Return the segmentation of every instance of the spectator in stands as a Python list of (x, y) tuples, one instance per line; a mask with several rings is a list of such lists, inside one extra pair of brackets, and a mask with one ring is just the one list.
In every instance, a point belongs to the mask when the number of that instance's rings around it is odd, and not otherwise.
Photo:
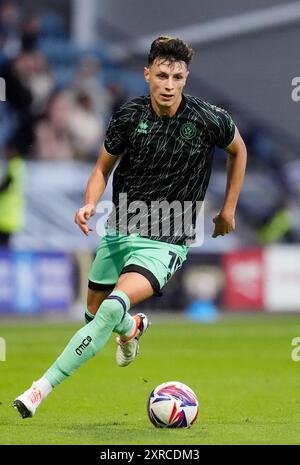
[(45, 112), (48, 101), (54, 90), (55, 84), (54, 78), (49, 67), (46, 56), (38, 50), (30, 52), (30, 56), (32, 60), (32, 68), (31, 73), (28, 74), (27, 79), (27, 85), (32, 95), (32, 99), (31, 110), (34, 115), (39, 116)]
[(101, 62), (97, 59), (87, 55), (80, 63), (78, 68), (75, 73), (74, 79), (71, 88), (75, 95), (82, 94), (88, 95), (93, 101), (96, 114), (101, 118), (107, 119), (109, 114), (110, 116), (113, 99), (112, 95), (108, 88), (102, 83), (101, 66)]
[(90, 156), (97, 157), (99, 144), (102, 140), (104, 133), (104, 124), (103, 117), (99, 115), (97, 116), (93, 107), (93, 102), (91, 98), (88, 94), (82, 93), (77, 96), (74, 107), (70, 120), (70, 130), (74, 146), (74, 153), (77, 158), (86, 159)]
[(41, 31), (40, 17), (36, 14), (32, 14), (25, 19), (22, 26), (21, 39), (21, 46), (22, 50), (27, 52), (37, 50), (38, 46), (38, 41)]
[(36, 158), (47, 159), (68, 159), (77, 158), (86, 160), (91, 156), (96, 155), (104, 130), (103, 120), (97, 116), (93, 110), (92, 100), (87, 94), (79, 94), (75, 102), (71, 93), (65, 91), (63, 92), (57, 92), (50, 98), (45, 116), (40, 120), (35, 129), (35, 142), (33, 150), (33, 154)]
[(29, 112), (32, 101), (32, 95), (27, 83), (27, 76), (32, 73), (34, 66), (31, 55), (26, 53), (22, 53), (7, 63), (3, 70), (2, 75), (6, 82), (6, 99), (12, 108), (21, 114), (26, 114)]
[(7, 145), (6, 150), (7, 161), (6, 168), (4, 175), (0, 181), (0, 246), (9, 247), (11, 236), (16, 232), (22, 228), (24, 221), (24, 208), (25, 204), (24, 195), (25, 163), (17, 150), (15, 141), (11, 140)]
[(115, 82), (111, 82), (107, 87), (111, 95), (112, 101), (111, 108), (111, 112), (112, 114), (120, 108), (129, 98), (127, 93), (121, 83)]
[(12, 59), (16, 57), (20, 50), (21, 46), (20, 36), (18, 31), (19, 27), (20, 12), (17, 4), (13, 1), (8, 0), (1, 3), (0, 6), (0, 49), (4, 57), (8, 59)]
[(73, 105), (70, 96), (65, 92), (55, 92), (50, 98), (46, 112), (43, 118), (42, 117), (35, 129), (35, 141), (33, 147), (33, 151), (32, 155), (37, 158), (44, 159), (59, 159), (61, 160), (72, 159), (74, 150), (72, 141), (72, 137), (70, 129), (70, 121), (73, 110)]
[(298, 242), (298, 238), (295, 230), (294, 229), (294, 219), (292, 214), (290, 210), (288, 199), (284, 198), (278, 202), (278, 204), (274, 206), (267, 216), (262, 220), (258, 228), (257, 227), (257, 232), (259, 239), (263, 245), (267, 245), (275, 243), (291, 243)]
[(34, 65), (32, 58), (28, 53), (22, 53), (14, 59), (8, 62), (3, 70), (2, 75), (6, 83), (6, 103), (11, 113), (17, 122), (16, 135), (16, 140), (18, 144), (18, 149), (22, 154), (22, 156), (26, 156), (30, 152), (28, 148), (32, 142), (32, 133), (34, 121), (32, 113), (32, 107), (33, 98), (32, 93), (28, 85), (28, 76), (32, 73)]

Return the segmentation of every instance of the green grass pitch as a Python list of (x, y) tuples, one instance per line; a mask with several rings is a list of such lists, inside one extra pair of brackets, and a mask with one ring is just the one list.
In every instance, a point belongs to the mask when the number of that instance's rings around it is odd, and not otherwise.
[[(33, 322), (0, 324), (0, 336), (5, 338), (7, 346), (7, 360), (0, 363), (0, 444), (94, 444), (101, 445), (162, 444), (166, 445), (239, 444), (300, 444), (300, 363), (291, 360), (292, 339), (300, 334), (300, 316), (256, 315), (228, 316), (213, 324), (201, 324), (182, 319), (176, 316), (172, 319), (154, 314), (152, 318), (153, 324), (149, 331), (141, 340), (141, 354), (133, 364), (125, 368), (119, 368), (115, 363), (115, 341), (113, 336), (103, 351), (78, 370), (75, 374), (54, 390), (40, 408), (34, 418), (23, 420), (11, 406), (13, 399), (34, 381), (39, 378), (59, 354), (80, 324), (49, 323)], [(200, 406), (200, 415), (191, 429), (157, 429), (149, 422), (146, 411), (147, 396), (156, 385), (169, 380), (178, 380), (190, 386), (198, 395)]]

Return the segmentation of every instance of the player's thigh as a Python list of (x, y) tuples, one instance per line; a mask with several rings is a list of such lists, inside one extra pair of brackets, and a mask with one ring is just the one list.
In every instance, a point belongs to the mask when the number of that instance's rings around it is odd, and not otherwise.
[[(117, 235), (111, 236), (108, 235), (103, 237), (99, 246), (88, 277), (89, 282), (88, 285), (89, 288), (88, 301), (90, 305), (94, 305), (94, 301), (97, 305), (104, 295), (104, 299), (112, 290), (117, 282), (122, 269), (124, 266), (128, 252), (128, 246), (126, 241), (126, 237)], [(95, 293), (89, 291), (95, 291)]]
[(87, 299), (87, 308), (90, 313), (95, 314), (98, 310), (103, 301), (105, 300), (112, 291), (113, 290), (107, 290), (103, 291), (93, 290), (89, 288), (88, 290)]
[(154, 292), (153, 288), (148, 279), (139, 273), (133, 272), (128, 272), (121, 275), (114, 289), (115, 290), (123, 291), (128, 297), (130, 301), (132, 307), (152, 296)]
[(141, 237), (136, 237), (133, 243), (132, 252), (129, 258), (126, 262), (121, 274), (133, 273), (137, 273), (141, 275), (150, 283), (155, 295), (159, 296), (162, 295), (162, 289), (172, 277), (176, 271), (180, 268), (186, 259), (188, 250), (186, 246), (182, 245), (176, 245)]

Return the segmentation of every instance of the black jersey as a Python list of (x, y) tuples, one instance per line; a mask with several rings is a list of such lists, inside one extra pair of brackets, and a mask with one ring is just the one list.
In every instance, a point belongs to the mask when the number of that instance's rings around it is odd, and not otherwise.
[[(152, 108), (150, 96), (138, 97), (126, 103), (113, 115), (108, 128), (104, 144), (105, 148), (110, 155), (121, 157), (113, 178), (113, 201), (115, 209), (108, 222), (115, 225), (117, 229), (135, 232), (129, 227), (138, 222), (133, 219), (139, 220), (139, 225), (143, 226), (141, 235), (145, 235), (152, 239), (181, 244), (192, 237), (197, 215), (197, 204), (204, 200), (210, 177), (215, 146), (225, 148), (233, 141), (235, 130), (234, 122), (225, 110), (195, 97), (184, 95), (175, 116), (158, 116)], [(187, 228), (182, 226), (183, 212), (189, 212), (190, 224)], [(166, 220), (171, 224), (167, 234), (163, 227)], [(165, 207), (157, 210), (158, 205)]]

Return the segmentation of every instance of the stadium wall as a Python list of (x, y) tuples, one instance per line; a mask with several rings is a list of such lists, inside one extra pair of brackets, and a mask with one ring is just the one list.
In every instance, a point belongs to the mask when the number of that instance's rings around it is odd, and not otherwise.
[[(186, 310), (193, 302), (211, 303), (223, 311), (234, 312), (248, 311), (257, 312), (300, 312), (299, 294), (300, 282), (300, 246), (275, 245), (262, 249), (241, 250), (223, 254), (191, 254), (183, 266), (163, 289), (162, 297), (153, 297), (138, 306), (153, 311), (171, 311), (178, 312)], [(94, 256), (88, 252), (65, 253), (58, 251), (47, 252), (43, 251), (11, 251), (0, 249), (0, 315), (22, 315), (27, 314), (40, 315), (51, 314), (55, 315), (64, 314), (76, 318), (82, 318), (82, 309), (85, 304), (87, 285), (87, 275)]]

